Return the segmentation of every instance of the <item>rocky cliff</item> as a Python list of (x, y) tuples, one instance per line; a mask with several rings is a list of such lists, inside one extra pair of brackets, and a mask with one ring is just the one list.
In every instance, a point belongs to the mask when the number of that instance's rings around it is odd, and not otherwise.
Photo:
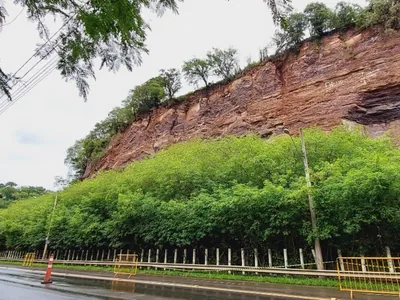
[(386, 34), (376, 28), (364, 32), (352, 31), (342, 34), (334, 33), (324, 38), (321, 43), (305, 42), (301, 47), (299, 53), (290, 53), (262, 64), (250, 70), (230, 83), (217, 85), (196, 92), (188, 96), (185, 101), (167, 108), (161, 107), (133, 123), (127, 130), (114, 138), (107, 149), (104, 157), (95, 164), (89, 165), (84, 177), (88, 177), (100, 170), (121, 167), (132, 161), (154, 153), (171, 144), (196, 137), (207, 138), (230, 134), (237, 135), (254, 132), (266, 137), (274, 133), (281, 133), (285, 126), (295, 134), (300, 127), (317, 126), (328, 129), (345, 122), (351, 124), (362, 124), (371, 135), (378, 135), (390, 129), (400, 139), (400, 33)]

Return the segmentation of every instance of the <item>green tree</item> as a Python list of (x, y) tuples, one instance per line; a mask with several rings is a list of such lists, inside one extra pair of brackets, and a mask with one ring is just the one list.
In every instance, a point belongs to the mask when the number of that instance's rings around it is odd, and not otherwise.
[(206, 60), (194, 58), (188, 61), (185, 61), (183, 65), (182, 70), (184, 74), (185, 79), (187, 80), (189, 84), (196, 85), (197, 85), (199, 81), (203, 81), (206, 87), (210, 84), (208, 80), (211, 75), (211, 66), (208, 60)]
[(317, 37), (321, 37), (324, 33), (332, 29), (332, 24), (333, 14), (331, 10), (323, 3), (317, 2), (309, 3), (304, 10), (304, 13), (309, 23), (309, 28), (311, 36)]
[(307, 26), (307, 20), (305, 15), (301, 13), (295, 13), (291, 14), (281, 22), (281, 30), (276, 31), (272, 39), (277, 53), (281, 52), (282, 50), (286, 50), (295, 47), (299, 46), (304, 37)]
[(396, 30), (400, 29), (400, 2), (397, 0), (371, 0), (368, 6), (361, 13), (357, 21), (357, 25), (362, 28), (365, 28), (376, 25), (383, 25), (386, 29), (391, 30)]
[[(150, 158), (134, 162), (122, 171), (101, 172), (96, 178), (76, 183), (59, 192), (59, 203), (52, 224), (58, 228), (58, 234), (52, 238), (52, 248), (127, 247), (137, 249), (147, 247), (210, 247), (224, 245), (234, 248), (257, 248), (261, 251), (309, 247), (316, 233), (311, 230), (306, 186), (301, 154), (296, 150), (289, 136), (275, 136), (266, 141), (256, 136), (228, 137), (215, 140), (194, 140), (174, 145)], [(371, 139), (359, 130), (350, 132), (341, 127), (328, 132), (312, 128), (304, 131), (306, 141), (318, 226), (318, 236), (326, 253), (340, 248), (345, 255), (379, 255), (387, 245), (396, 253), (400, 252), (400, 239), (397, 234), (400, 229), (400, 150), (389, 137)], [(0, 247), (34, 250), (42, 245), (46, 228), (46, 217), (52, 209), (54, 195), (47, 194), (36, 198), (14, 201), (5, 209), (0, 209)], [(300, 150), (300, 139), (294, 136), (294, 144)]]
[(180, 73), (177, 69), (173, 68), (173, 69), (164, 70), (164, 69), (160, 70), (160, 76), (163, 80), (164, 84), (165, 92), (169, 100), (173, 99), (176, 93), (180, 90), (182, 86), (181, 81), (181, 77)]
[(73, 178), (78, 178), (82, 177), (86, 169), (87, 164), (89, 159), (85, 153), (83, 144), (85, 142), (82, 138), (81, 140), (77, 140), (74, 145), (67, 149), (67, 154), (64, 163), (69, 167), (71, 172), (70, 176)]
[(345, 2), (340, 2), (336, 5), (332, 21), (332, 27), (335, 29), (343, 30), (355, 25), (359, 16), (360, 12), (361, 14), (362, 9), (359, 5), (347, 3)]
[(236, 49), (230, 48), (223, 50), (213, 48), (213, 50), (207, 54), (208, 60), (211, 67), (214, 75), (222, 77), (225, 80), (229, 80), (235, 75), (236, 75), (240, 68), (239, 69), (238, 56), (237, 58), (238, 52)]
[(269, 56), (268, 55), (268, 47), (263, 47), (265, 48), (259, 49), (259, 62), (262, 62), (267, 60)]
[[(79, 90), (80, 95), (86, 99), (89, 91), (88, 78), (95, 78), (94, 61), (98, 58), (101, 62), (101, 67), (106, 67), (110, 70), (115, 71), (119, 69), (121, 65), (125, 65), (127, 69), (131, 71), (134, 65), (141, 64), (142, 54), (148, 52), (145, 43), (148, 25), (143, 18), (142, 13), (145, 8), (150, 8), (154, 10), (160, 15), (168, 9), (178, 13), (178, 2), (184, 0), (124, 0), (116, 1), (110, 0), (78, 2), (73, 0), (56, 0), (50, 1), (46, 0), (30, 1), (17, 0), (13, 1), (26, 9), (29, 20), (37, 24), (37, 28), (40, 36), (46, 43), (40, 46), (39, 56), (47, 59), (54, 50), (60, 58), (57, 66), (62, 76), (67, 80), (74, 80)], [(272, 11), (273, 21), (278, 22), (282, 13), (290, 7), (290, 0), (268, 1), (264, 0)], [(64, 23), (55, 39), (51, 39), (50, 31), (46, 25), (45, 20), (49, 16), (60, 20)], [(0, 91), (11, 98), (9, 82), (10, 78), (4, 71), (0, 71)], [(0, 30), (6, 20), (7, 13), (5, 7), (0, 3)]]
[[(148, 27), (142, 16), (143, 8), (153, 7), (158, 13), (162, 13), (165, 9), (170, 9), (177, 13), (177, 0), (144, 0), (134, 1), (130, 0), (112, 1), (111, 0), (82, 2), (58, 0), (50, 2), (46, 0), (34, 1), (27, 1), (17, 0), (16, 3), (26, 8), (28, 19), (36, 23), (40, 35), (46, 42), (40, 46), (39, 55), (44, 58), (49, 57), (51, 52), (55, 51), (60, 58), (58, 68), (65, 79), (70, 80), (75, 80), (81, 96), (86, 99), (89, 89), (87, 78), (95, 78), (94, 65), (94, 60), (99, 58), (102, 67), (115, 71), (122, 65), (126, 66), (128, 70), (132, 70), (133, 65), (141, 64), (141, 55), (148, 51), (144, 44)], [(51, 40), (51, 34), (45, 23), (45, 19), (49, 15), (61, 20), (64, 24), (55, 39)], [(1, 5), (0, 21), (5, 21), (5, 8)], [(2, 91), (10, 90), (2, 79)]]

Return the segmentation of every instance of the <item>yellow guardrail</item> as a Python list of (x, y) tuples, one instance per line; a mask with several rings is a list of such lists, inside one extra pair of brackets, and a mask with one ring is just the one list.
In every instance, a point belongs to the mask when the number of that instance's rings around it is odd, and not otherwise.
[(396, 257), (339, 257), (337, 260), (337, 266), (339, 285), (341, 291), (349, 291), (351, 299), (354, 299), (354, 293), (381, 294), (387, 294), (398, 295), (400, 300), (400, 258)]
[(32, 266), (35, 259), (35, 255), (37, 254), (33, 253), (26, 253), (24, 256), (24, 257), (23, 261), (22, 266)]
[(115, 277), (120, 274), (129, 275), (128, 279), (129, 278), (136, 275), (137, 274), (138, 264), (138, 255), (134, 254), (118, 254), (114, 261), (114, 277)]

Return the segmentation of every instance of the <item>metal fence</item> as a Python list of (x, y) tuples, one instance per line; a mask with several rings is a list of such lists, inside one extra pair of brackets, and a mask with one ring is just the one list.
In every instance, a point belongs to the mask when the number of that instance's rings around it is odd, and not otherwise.
[(350, 292), (351, 299), (354, 299), (354, 293), (387, 294), (398, 295), (400, 300), (400, 258), (396, 257), (339, 257), (337, 260), (337, 265), (339, 285), (341, 291), (346, 291)]

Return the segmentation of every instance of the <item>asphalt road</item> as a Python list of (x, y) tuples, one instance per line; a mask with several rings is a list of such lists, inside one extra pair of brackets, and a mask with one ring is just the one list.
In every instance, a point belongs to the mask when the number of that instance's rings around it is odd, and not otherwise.
[(260, 300), (281, 300), (284, 298), (278, 298), (250, 295), (242, 295), (235, 293), (231, 293), (208, 291), (193, 289), (177, 288), (169, 286), (163, 286), (147, 284), (102, 281), (100, 280), (76, 279), (69, 278), (53, 277), (53, 284), (41, 285), (42, 276), (21, 269), (5, 268), (0, 268), (0, 300), (61, 300), (74, 299), (78, 300), (101, 299), (111, 300), (128, 299), (144, 300), (187, 299), (197, 300), (204, 299), (214, 299), (245, 300), (249, 299)]

